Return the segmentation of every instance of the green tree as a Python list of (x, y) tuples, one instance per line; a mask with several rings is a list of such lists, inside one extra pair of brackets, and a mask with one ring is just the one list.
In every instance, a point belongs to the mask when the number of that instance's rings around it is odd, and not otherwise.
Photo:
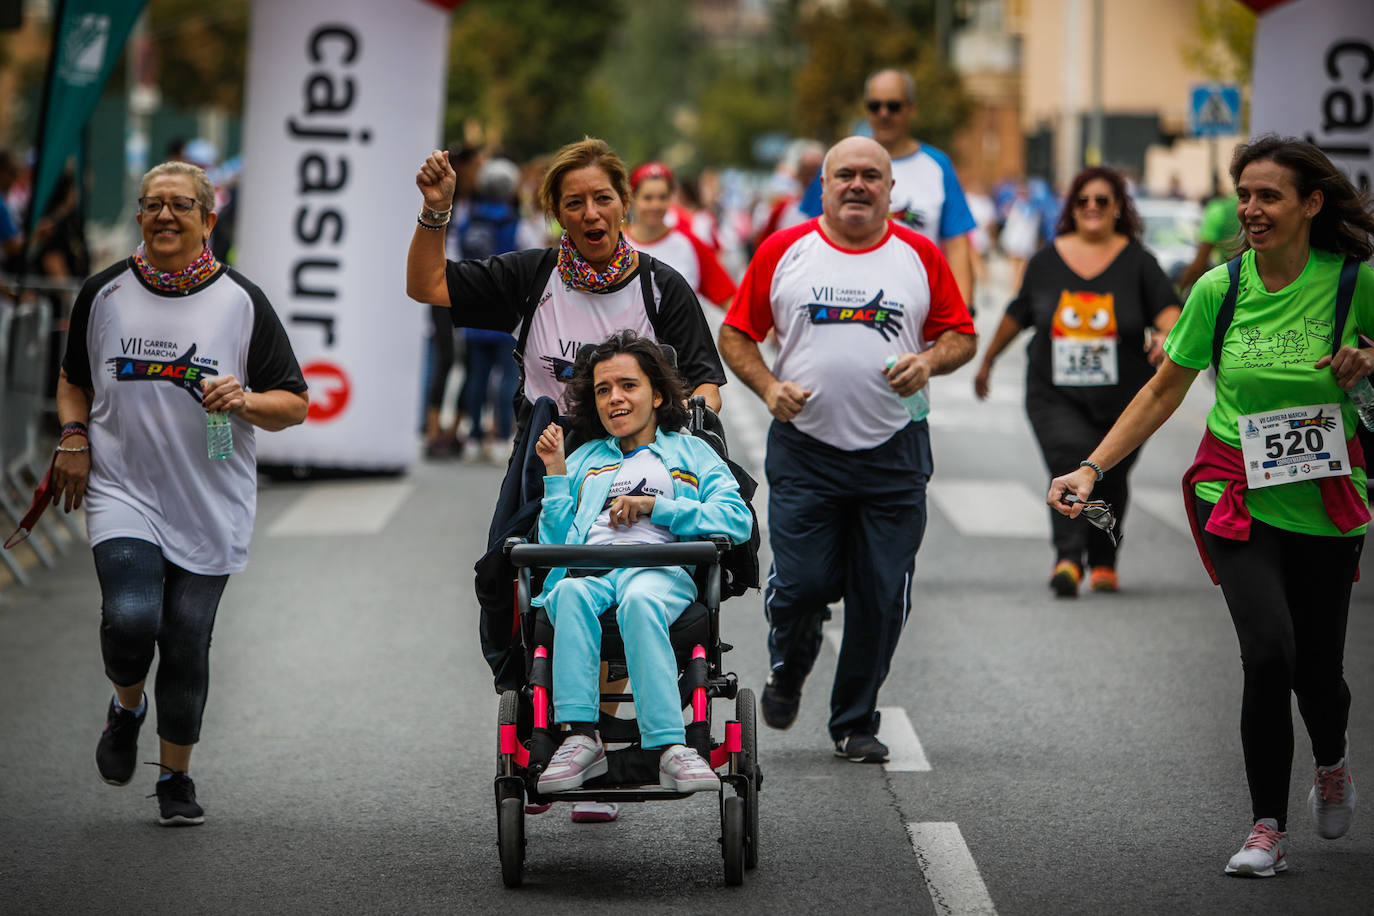
[[(242, 110), (250, 7), (250, 0), (220, 0), (209, 6), (201, 0), (148, 0), (146, 11), (148, 30), (157, 63), (158, 83), (165, 103), (185, 109), (211, 104), (235, 113)], [(115, 75), (122, 81), (123, 68), (116, 68)]]
[(804, 9), (796, 20), (797, 38), (804, 51), (804, 60), (795, 73), (794, 123), (799, 134), (830, 142), (845, 135), (863, 114), (858, 104), (865, 76), (882, 67), (894, 67), (910, 71), (917, 84), (917, 113), (913, 126), (916, 136), (938, 146), (947, 146), (971, 109), (958, 76), (942, 57), (934, 26), (934, 4), (912, 2), (889, 5), (870, 0), (849, 0)]
[(1236, 83), (1248, 90), (1251, 83), (1254, 38), (1256, 25), (1256, 16), (1249, 8), (1233, 0), (1196, 0), (1195, 7), (1196, 26), (1195, 37), (1185, 43), (1182, 53), (1184, 63), (1214, 81)]
[(451, 29), (445, 136), (450, 142), (461, 139), (469, 119), (485, 124), (506, 151), (518, 158), (527, 158), (584, 136), (588, 125), (605, 116), (604, 108), (619, 101), (597, 90), (595, 72), (622, 21), (622, 0), (585, 0), (576, 4), (545, 0), (523, 0), (518, 4), (495, 0), (469, 0), (456, 10)]

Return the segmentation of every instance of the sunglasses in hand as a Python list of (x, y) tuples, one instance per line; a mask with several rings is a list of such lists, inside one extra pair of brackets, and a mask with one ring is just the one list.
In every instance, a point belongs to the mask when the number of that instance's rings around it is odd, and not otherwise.
[(1114, 546), (1118, 546), (1124, 537), (1116, 531), (1117, 519), (1113, 507), (1104, 500), (1084, 500), (1070, 493), (1066, 493), (1061, 497), (1061, 501), (1070, 505), (1078, 504), (1082, 506), (1080, 517), (1086, 519), (1090, 524), (1106, 533)]

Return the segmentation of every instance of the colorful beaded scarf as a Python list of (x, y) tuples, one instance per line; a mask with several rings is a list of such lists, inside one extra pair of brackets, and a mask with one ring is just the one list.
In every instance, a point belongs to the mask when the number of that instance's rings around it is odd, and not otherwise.
[(598, 272), (584, 259), (565, 231), (560, 240), (557, 267), (562, 281), (572, 288), (593, 292), (605, 291), (620, 282), (633, 266), (635, 251), (622, 231), (613, 256), (604, 271)]
[(146, 246), (141, 242), (133, 256), (134, 263), (142, 276), (153, 288), (167, 292), (188, 292), (202, 284), (215, 274), (220, 266), (208, 245), (203, 250), (200, 256), (188, 266), (178, 271), (172, 272), (162, 271), (151, 265), (146, 259)]

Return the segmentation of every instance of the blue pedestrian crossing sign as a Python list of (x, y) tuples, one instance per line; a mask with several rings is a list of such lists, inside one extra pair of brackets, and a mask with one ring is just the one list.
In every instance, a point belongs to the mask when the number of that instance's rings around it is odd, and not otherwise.
[(1189, 123), (1190, 133), (1198, 137), (1239, 134), (1241, 130), (1240, 123), (1241, 96), (1239, 86), (1232, 84), (1206, 83), (1194, 85), (1190, 91)]

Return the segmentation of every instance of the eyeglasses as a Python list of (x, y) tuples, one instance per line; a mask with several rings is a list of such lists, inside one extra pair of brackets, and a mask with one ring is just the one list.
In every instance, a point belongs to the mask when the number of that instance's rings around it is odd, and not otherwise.
[(179, 215), (184, 215), (189, 213), (200, 203), (194, 198), (183, 196), (174, 196), (168, 201), (158, 197), (143, 197), (138, 199), (138, 203), (141, 213), (150, 216), (154, 216), (161, 212), (164, 204), (169, 204), (173, 212)]
[(877, 114), (885, 108), (888, 114), (895, 114), (902, 110), (906, 103), (901, 100), (878, 100), (870, 99), (865, 102), (865, 106), (870, 113)]
[(1112, 202), (1112, 198), (1107, 195), (1096, 195), (1092, 196), (1084, 195), (1077, 197), (1075, 204), (1079, 208), (1085, 208), (1091, 203), (1095, 203), (1098, 208), (1107, 208)]
[(1114, 546), (1119, 546), (1124, 536), (1116, 531), (1118, 521), (1112, 506), (1104, 500), (1083, 500), (1071, 494), (1066, 493), (1062, 498), (1063, 502), (1072, 505), (1076, 503), (1082, 505), (1080, 516), (1107, 535)]

